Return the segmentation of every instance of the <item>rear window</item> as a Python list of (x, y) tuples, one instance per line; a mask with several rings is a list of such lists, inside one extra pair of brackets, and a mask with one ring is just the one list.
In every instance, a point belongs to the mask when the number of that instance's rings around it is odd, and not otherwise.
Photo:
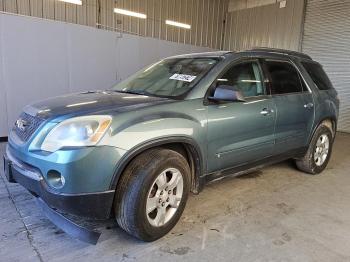
[(328, 90), (332, 88), (333, 88), (332, 84), (329, 79), (322, 67), (322, 66), (316, 63), (302, 62), (302, 64), (308, 73), (319, 90)]

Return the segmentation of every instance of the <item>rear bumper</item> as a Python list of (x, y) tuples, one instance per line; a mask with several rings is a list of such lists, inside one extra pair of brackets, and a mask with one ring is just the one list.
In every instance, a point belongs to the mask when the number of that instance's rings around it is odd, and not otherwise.
[(24, 163), (16, 159), (7, 152), (4, 156), (4, 170), (8, 181), (14, 183), (18, 183), (24, 187), (35, 196), (43, 200), (48, 206), (61, 212), (86, 217), (97, 219), (106, 219), (110, 217), (111, 210), (114, 196), (114, 190), (102, 192), (81, 194), (71, 194), (57, 193), (47, 185), (39, 170)]

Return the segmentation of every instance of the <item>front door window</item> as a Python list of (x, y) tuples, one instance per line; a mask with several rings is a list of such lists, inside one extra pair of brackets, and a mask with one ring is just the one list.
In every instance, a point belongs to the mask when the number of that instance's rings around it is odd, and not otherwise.
[(251, 97), (255, 96), (264, 95), (265, 91), (263, 85), (263, 83), (258, 62), (247, 62), (236, 65), (232, 66), (224, 75), (217, 80), (217, 86), (222, 85), (235, 90), (236, 91), (241, 91), (244, 97)]

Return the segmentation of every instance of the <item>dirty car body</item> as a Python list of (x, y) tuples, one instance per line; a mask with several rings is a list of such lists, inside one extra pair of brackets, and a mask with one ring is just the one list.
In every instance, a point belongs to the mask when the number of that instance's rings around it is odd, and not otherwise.
[[(36, 103), (25, 107), (10, 133), (5, 158), (5, 171), (9, 181), (19, 183), (40, 199), (51, 209), (80, 216), (102, 219), (113, 216), (113, 206), (119, 181), (131, 161), (144, 152), (156, 148), (166, 148), (180, 153), (189, 164), (189, 190), (197, 194), (207, 182), (229, 175), (236, 174), (258, 167), (291, 158), (300, 159), (306, 154), (314, 134), (321, 123), (325, 123), (335, 134), (338, 115), (339, 103), (335, 89), (329, 86), (323, 88), (309, 69), (314, 66), (320, 71), (320, 65), (305, 54), (283, 50), (258, 49), (244, 52), (219, 52), (183, 55), (163, 60), (140, 71), (137, 75), (109, 90), (88, 92), (58, 97)], [(171, 63), (172, 69), (154, 84), (151, 78)], [(161, 85), (176, 84), (170, 93)], [(294, 73), (294, 79), (285, 75), (288, 70)], [(186, 66), (192, 67), (185, 72), (181, 71)], [(226, 94), (236, 96), (225, 100)], [(148, 72), (158, 70), (149, 77)], [(133, 88), (127, 88), (131, 80)], [(238, 75), (234, 72), (244, 72)]]

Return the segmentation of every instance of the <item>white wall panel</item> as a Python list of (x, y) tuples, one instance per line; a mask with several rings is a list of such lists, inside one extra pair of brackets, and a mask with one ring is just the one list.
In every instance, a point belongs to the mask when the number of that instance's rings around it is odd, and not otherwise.
[(162, 41), (162, 45), (160, 45), (159, 52), (160, 59), (161, 58), (163, 58), (167, 56), (172, 55), (170, 56), (177, 55), (183, 53), (188, 53), (190, 52), (190, 48), (189, 48), (185, 45), (179, 45), (173, 42)]
[(139, 45), (140, 43), (140, 50), (139, 54), (140, 62), (140, 67), (143, 67), (148, 65), (151, 63), (153, 63), (155, 58), (160, 58), (159, 53), (159, 45), (162, 45), (162, 41), (153, 38), (147, 37), (143, 37), (145, 38), (139, 38), (140, 40)]
[[(194, 52), (210, 51), (210, 48), (198, 47), (152, 38), (120, 33), (73, 24), (22, 16), (0, 13), (1, 28), (0, 35), (1, 43), (0, 48), (2, 71), (0, 67), (0, 118), (0, 136), (4, 136), (9, 124), (12, 125), (24, 106), (35, 101), (71, 92), (111, 88), (113, 84), (125, 78), (148, 64), (155, 62), (161, 58), (173, 55)], [(3, 101), (7, 92), (6, 101)], [(7, 103), (7, 114), (2, 112), (6, 112)]]
[(126, 78), (133, 73), (139, 70), (143, 66), (140, 66), (140, 37), (133, 35), (124, 34), (122, 38), (118, 39), (118, 47), (116, 51), (118, 55), (117, 61), (118, 65), (118, 70), (117, 72), (119, 81)]
[(0, 15), (0, 137), (2, 136), (6, 136), (7, 132), (7, 112), (6, 97), (6, 93), (3, 76), (3, 64), (2, 45), (2, 33), (1, 33), (3, 29), (2, 17)]
[(67, 41), (69, 62), (68, 61), (69, 75), (69, 88), (71, 92), (87, 90), (105, 89), (113, 85), (116, 81), (116, 77), (117, 66), (116, 55), (114, 51), (117, 47), (118, 34), (111, 33), (103, 30), (97, 30), (93, 28), (67, 24), (66, 27), (68, 35), (68, 43)]
[(3, 71), (4, 85), (6, 89), (7, 96), (8, 118), (9, 123), (13, 123), (24, 106), (30, 102), (40, 100), (52, 96), (56, 96), (68, 92), (69, 88), (67, 75), (68, 75), (67, 45), (65, 24), (52, 21), (47, 21), (43, 22), (37, 19), (33, 19), (29, 17), (21, 17), (9, 15), (2, 15), (2, 43)]

